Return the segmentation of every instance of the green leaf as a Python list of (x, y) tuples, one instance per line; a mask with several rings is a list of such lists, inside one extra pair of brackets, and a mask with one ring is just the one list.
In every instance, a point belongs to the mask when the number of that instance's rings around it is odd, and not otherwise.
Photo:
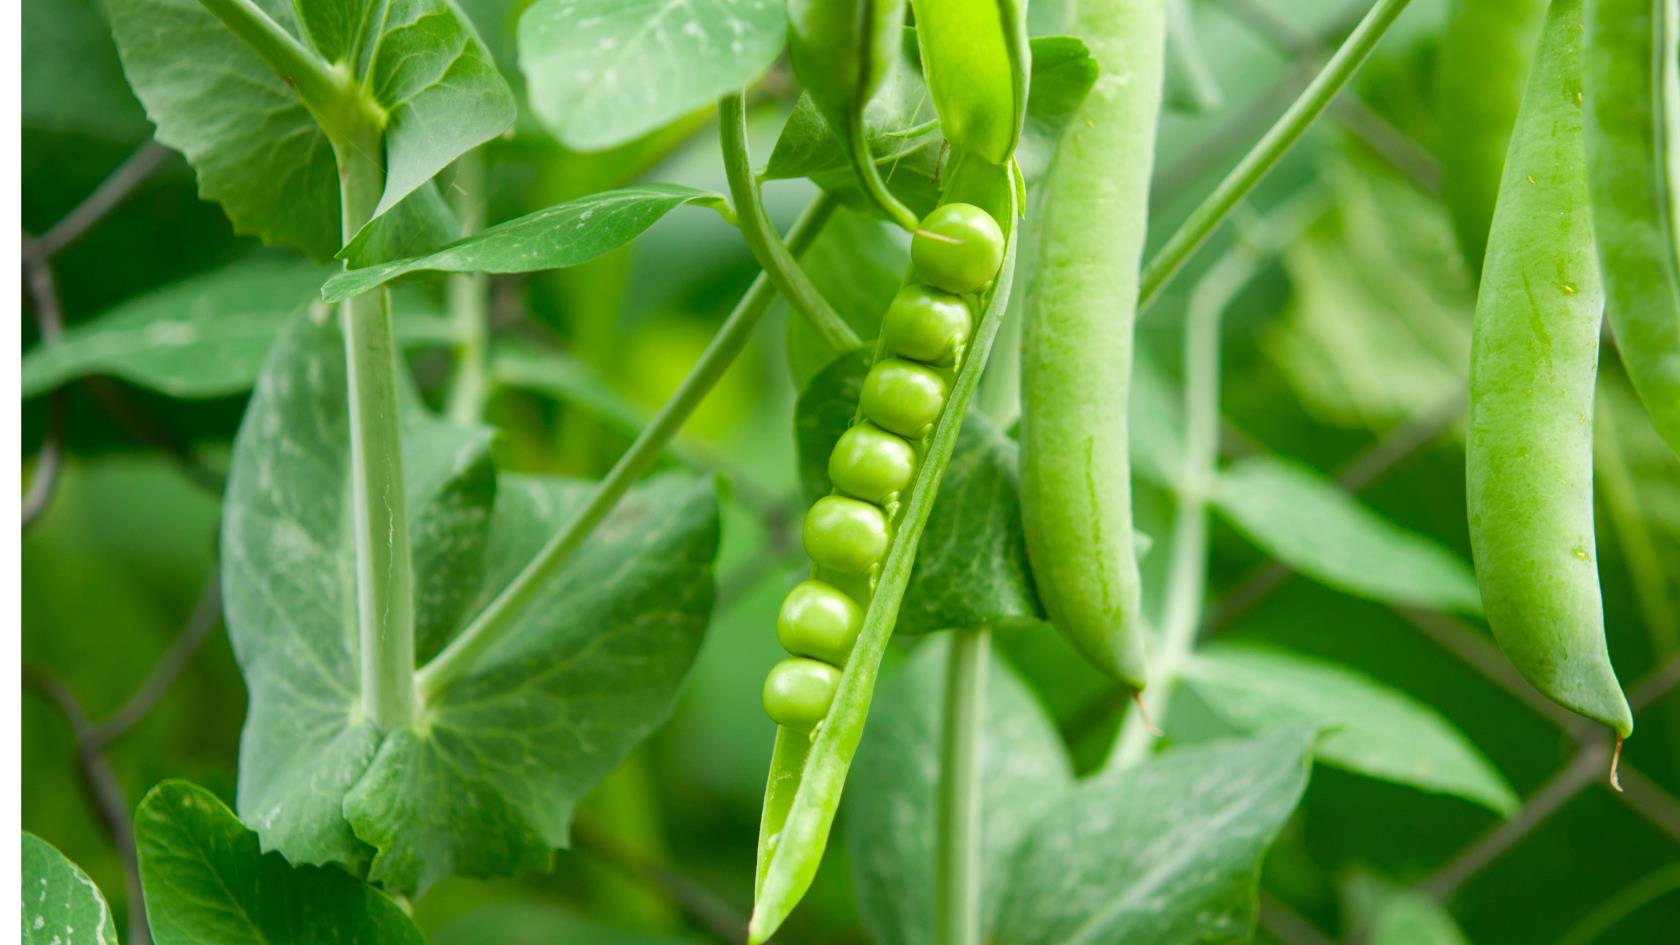
[(1470, 945), (1445, 908), (1429, 896), (1413, 891), (1394, 892), (1378, 905), (1364, 941), (1370, 945)]
[(1010, 864), (1012, 878), (994, 940), (1001, 945), (1097, 945), (1101, 943), (1247, 942), (1252, 934), (1260, 860), (1299, 801), (1307, 783), (1311, 731), (1289, 727), (1256, 737), (1177, 749), (1134, 767), (1107, 771), (1057, 799), (1033, 829)]
[(1018, 476), (1017, 445), (976, 411), (967, 417), (918, 548), (918, 554), (894, 632), (909, 634), (956, 628), (976, 628), (1007, 620), (1046, 619), (1037, 595), (1027, 555), (1021, 516)]
[(141, 877), (153, 939), (160, 945), (204, 945), (208, 943), (261, 942), (270, 945), (421, 945), (425, 940), (403, 909), (375, 888), (335, 867), (292, 866), (278, 852), (263, 852), (256, 833), (246, 828), (210, 791), (183, 781), (165, 781), (146, 795), (134, 819)]
[(1462, 560), (1429, 539), (1388, 522), (1312, 470), (1286, 461), (1261, 456), (1242, 460), (1221, 473), (1214, 498), (1217, 508), (1248, 538), (1288, 567), (1346, 593), (1386, 603), (1473, 614), (1480, 614), (1480, 597), (1472, 571)]
[[(906, 41), (906, 57), (866, 108), (864, 122), (870, 149), (893, 191), (918, 213), (931, 208), (938, 198), (934, 184), (939, 170), (942, 142), (925, 83), (920, 75), (913, 41)], [(1032, 69), (1026, 119), (1017, 154), (1027, 180), (1035, 180), (1046, 170), (1062, 131), (1096, 79), (1097, 64), (1081, 40), (1070, 37), (1048, 37), (1031, 40)], [(871, 206), (859, 190), (847, 155), (808, 95), (802, 96), (786, 122), (763, 175), (768, 179), (807, 177), (852, 206)]]
[[(220, 204), (239, 232), (300, 249), (319, 260), (330, 257), (342, 244), (337, 167), (329, 140), (293, 89), (196, 0), (108, 0), (107, 7), (125, 72), (156, 128), (158, 140), (184, 153), (197, 172), (202, 195)], [(460, 154), (499, 133), (513, 121), (513, 97), (479, 40), (447, 0), (393, 0), (384, 18), (348, 12), (365, 4), (308, 4), (311, 24), (330, 34), (327, 49), (344, 46), (339, 28), (326, 26), (328, 17), (365, 23), (356, 72), (387, 116), (384, 132), (386, 182), (375, 216), (394, 208)], [(296, 32), (295, 5), (266, 0), (259, 4), (280, 27)], [(404, 231), (431, 214), (419, 213), (396, 227)]]
[[(299, 320), (272, 352), (237, 439), (224, 515), (223, 574), (230, 634), (252, 697), (241, 747), (239, 806), (268, 845), (295, 862), (363, 864), (372, 853), (371, 877), (394, 890), (413, 892), (451, 873), (490, 875), (546, 867), (552, 848), (564, 844), (571, 806), (667, 714), (709, 616), (718, 523), (712, 482), (665, 475), (633, 491), (602, 526), (587, 555), (577, 556), (521, 613), (507, 638), (408, 728), (382, 735), (362, 720), (354, 642), (353, 551), (341, 527), (348, 501), (348, 443), (343, 354), (335, 325)], [(588, 483), (503, 475), (497, 488), (488, 465), (488, 431), (450, 426), (425, 415), (409, 395), (404, 420), (404, 464), (414, 536), (419, 651), (432, 651), (523, 567), (584, 499)]]
[(24, 831), (21, 836), (22, 908), (22, 944), (30, 945), (117, 945), (117, 931), (108, 906), (101, 892), (85, 872), (50, 844), (33, 834)]
[(558, 140), (576, 150), (599, 150), (626, 143), (757, 79), (782, 52), (787, 17), (782, 4), (751, 0), (537, 0), (522, 16), (518, 32), (519, 60), (526, 76), (533, 111)]
[(800, 394), (795, 408), (794, 429), (799, 461), (800, 483), (807, 504), (833, 491), (827, 472), (828, 460), (835, 444), (857, 415), (857, 407), (864, 377), (871, 363), (871, 349), (860, 348), (833, 359)]
[[(398, 890), (422, 889), (451, 872), (488, 876), (549, 867), (552, 848), (567, 845), (569, 819), (575, 804), (668, 715), (705, 630), (713, 598), (711, 563), (719, 536), (715, 487), (711, 480), (667, 473), (631, 492), (599, 530), (587, 555), (579, 555), (526, 609), (516, 626), (479, 667), (445, 693), (413, 730), (392, 733), (343, 806), (358, 836), (379, 847), (371, 877)], [(487, 590), (504, 586), (588, 497), (590, 483), (504, 475), (487, 548)]]
[[(934, 894), (936, 818), (942, 712), (949, 638), (944, 636), (924, 643), (878, 693), (871, 726), (853, 768), (847, 798), (847, 839), (860, 912), (871, 940), (882, 945), (933, 945), (936, 925)], [(1073, 785), (1070, 764), (1055, 727), (1017, 675), (996, 656), (988, 662), (981, 750), (984, 816), (982, 844), (981, 931), (988, 937), (1014, 878), (1009, 857), (1030, 828)]]
[[(317, 297), (318, 288), (330, 270), (303, 262), (253, 259), (197, 276), (127, 301), (85, 322), (72, 326), (58, 341), (38, 346), (22, 358), (22, 396), (34, 397), (86, 375), (109, 374), (173, 397), (185, 399), (220, 397), (250, 389), (272, 344), (284, 328)], [(398, 298), (396, 328), (399, 342), (408, 345), (438, 344), (452, 340), (454, 328), (417, 298)]]
[[(239, 806), (243, 817), (263, 835), (265, 847), (278, 849), (294, 862), (359, 864), (368, 853), (344, 820), (343, 798), (371, 761), (381, 738), (360, 712), (355, 626), (354, 551), (343, 524), (349, 512), (349, 427), (342, 342), (336, 319), (297, 319), (273, 347), (247, 409), (235, 445), (224, 509), (222, 569), (229, 635), (246, 678), (251, 700), (241, 744)], [(422, 574), (448, 572), (427, 560), (433, 550), (463, 544), (462, 558), (480, 550), (490, 515), (489, 497), (477, 486), (488, 462), (488, 431), (447, 426), (424, 415), (410, 398), (404, 421), (404, 465), (411, 523), (454, 519), (463, 526), (452, 535), (430, 533), (430, 546), (414, 541), (417, 591), (428, 593)], [(477, 501), (468, 508), (451, 508), (465, 498)]]
[(125, 83), (99, 0), (27, 0), (22, 4), (21, 43), (21, 120), (24, 131), (39, 130), (73, 133), (121, 143), (144, 141), (151, 133), (143, 112)]
[(701, 941), (689, 936), (633, 931), (605, 925), (541, 902), (503, 902), (471, 912), (441, 927), (430, 937), (431, 945), (558, 945), (563, 942), (581, 945), (697, 945)]
[(1515, 811), (1520, 801), (1498, 770), (1453, 724), (1431, 708), (1394, 689), (1346, 668), (1284, 651), (1238, 644), (1213, 646), (1198, 653), (1186, 670), (1185, 682), (1221, 719), (1243, 731), (1260, 731), (1286, 724), (1319, 725), (1326, 733), (1315, 746), (1316, 757), (1325, 764), (1428, 791), (1462, 797), (1505, 816)]
[[(473, 234), (431, 253), (344, 272), (329, 279), (321, 293), (329, 303), (358, 295), (398, 278), (413, 273), (470, 272), (517, 273), (574, 266), (604, 254), (629, 242), (676, 207), (693, 203), (720, 208), (723, 197), (682, 185), (648, 184), (594, 194), (540, 210)], [(361, 235), (347, 247), (346, 254), (360, 255), (363, 249)]]

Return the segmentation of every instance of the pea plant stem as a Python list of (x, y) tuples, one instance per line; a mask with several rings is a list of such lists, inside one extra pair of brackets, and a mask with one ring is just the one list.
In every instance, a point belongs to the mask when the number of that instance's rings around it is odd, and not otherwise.
[[(434, 702), (452, 683), (461, 677), (507, 633), (523, 610), (607, 516), (632, 485), (644, 474), (742, 351), (777, 293), (767, 272), (759, 274), (670, 400), (664, 405), (597, 486), (582, 508), (452, 642), (416, 674), (416, 687), (422, 702)], [(788, 232), (787, 249), (791, 256), (807, 249), (836, 208), (831, 198), (820, 194)]]
[(981, 733), (985, 711), (985, 683), (991, 643), (989, 628), (953, 631), (949, 649), (943, 708), (935, 872), (937, 945), (981, 945), (980, 925), (982, 812)]
[[(481, 416), (487, 389), (487, 352), (489, 329), (489, 276), (483, 273), (459, 273), (449, 276), (446, 289), (449, 311), (458, 333), (455, 348), (455, 371), (448, 394), (446, 413), (451, 420), (465, 424), (476, 422)], [(482, 229), (485, 210), (485, 172), (481, 152), (473, 150), (457, 159), (455, 177), (451, 191), (456, 214), (461, 223), (463, 237)]]
[[(384, 289), (349, 298), (340, 307), (346, 357), (351, 457), (351, 527), (355, 552), (361, 691), (364, 714), (384, 732), (412, 722), (416, 708), (413, 684), (414, 657), (413, 583), (396, 380), (397, 358), (391, 315)], [(347, 242), (370, 217), (383, 189), (382, 139), (377, 129), (362, 125), (351, 134), (333, 138), (341, 179), (342, 232)]]
[(1314, 79), (1264, 135), (1166, 241), (1144, 268), (1140, 288), (1139, 311), (1146, 310), (1159, 296), (1169, 281), (1305, 132), (1351, 78), (1410, 0), (1378, 0)]
[(202, 6), (224, 24), (296, 92), (330, 137), (336, 141), (353, 136), (356, 126), (370, 123), (375, 127), (383, 127), (385, 114), (362, 90), (348, 70), (326, 64), (320, 57), (267, 15), (253, 0), (199, 0)]
[(1186, 322), (1184, 395), (1186, 424), (1184, 467), (1178, 483), (1165, 607), (1149, 685), (1139, 696), (1145, 711), (1134, 711), (1126, 717), (1108, 764), (1119, 768), (1137, 763), (1147, 753), (1151, 741), (1150, 724), (1165, 720), (1168, 696), (1192, 653), (1204, 606), (1208, 549), (1208, 501), (1216, 480), (1220, 418), (1220, 333), (1223, 310), (1254, 272), (1255, 262), (1249, 252), (1237, 251), (1224, 256), (1197, 285), (1190, 300)]
[(740, 230), (767, 277), (795, 311), (801, 314), (836, 353), (851, 351), (863, 342), (826, 300), (799, 267), (789, 249), (775, 232), (765, 213), (757, 179), (752, 171), (747, 139), (744, 95), (738, 92), (723, 96), (718, 106), (723, 163)]

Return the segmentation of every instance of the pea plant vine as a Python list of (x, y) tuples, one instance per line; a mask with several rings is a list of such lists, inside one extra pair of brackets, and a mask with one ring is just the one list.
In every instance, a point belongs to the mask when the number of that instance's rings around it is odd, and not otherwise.
[[(1198, 152), (1168, 163), (1156, 135), (1225, 98), (1185, 0), (533, 0), (104, 0), (102, 22), (154, 136), (21, 256), (40, 341), (23, 359), (23, 396), (49, 398), (21, 525), (32, 530), (55, 500), (76, 383), (125, 431), (220, 501), (214, 566), (184, 631), (130, 699), (96, 722), (63, 678), (30, 665), (23, 680), (68, 718), (79, 774), (122, 856), (127, 943), (503, 942), (622, 935), (506, 915), (437, 932), (427, 893), (467, 878), (517, 883), (581, 846), (676, 906), (692, 927), (724, 941), (794, 940), (843, 851), (864, 935), (884, 943), (1070, 945), (1329, 939), (1260, 884), (1318, 769), (1469, 803), (1497, 819), (1482, 836), (1346, 928), (1348, 941), (1401, 942), (1410, 921), (1454, 942), (1450, 897), (1593, 783), (1680, 844), (1680, 804), (1622, 748), (1637, 716), (1680, 685), (1673, 594), (1617, 440), (1637, 421), (1680, 450), (1680, 231), (1675, 0), (1512, 0), (1507, 23), (1466, 2), (1446, 22), (1438, 72), (1464, 94), (1443, 99), (1437, 159), (1362, 101), (1354, 77), (1408, 11), (1408, 0), (1361, 2), (1318, 37), (1249, 0), (1220, 0), (1246, 32), (1314, 63), (1243, 154), (1222, 155), (1218, 128)], [(1226, 410), (1226, 358), (1237, 304), (1301, 274), (1298, 249), (1343, 208), (1345, 181), (1310, 179), (1279, 200), (1259, 197), (1315, 130), (1333, 122), (1397, 185), (1442, 201), (1476, 291), (1451, 398), (1381, 436), (1334, 475), (1257, 445)], [(779, 601), (757, 630), (787, 651), (753, 694), (774, 726), (734, 732), (769, 759), (753, 868), (721, 893), (626, 849), (578, 808), (665, 725), (717, 625), (760, 576), (725, 567), (740, 519), (768, 526)], [(627, 246), (686, 218), (700, 241), (738, 241), (758, 270), (656, 409), (645, 410), (568, 354), (515, 336), (504, 311), (509, 280), (607, 282)], [(1391, 613), (1565, 734), (1573, 758), (1525, 799), (1447, 710), (1324, 656), (1224, 637), (1294, 576)], [(175, 158), (236, 232), (270, 247), (66, 327), (54, 262)], [(131, 806), (105, 752), (149, 713), (222, 624), (248, 694), (233, 785), (162, 780)], [(682, 435), (763, 347), (792, 384), (793, 496), (757, 495), (749, 464)], [(1469, 551), (1393, 521), (1355, 496), (1464, 421)], [(118, 925), (96, 883), (43, 837), (23, 834), (23, 941), (116, 942)], [(579, 479), (511, 448), (497, 397), (532, 390), (618, 437), (604, 475)], [(1610, 657), (1594, 527), (1595, 495), (1607, 515), (1652, 641), (1647, 662)], [(129, 387), (178, 401), (245, 398), (226, 453), (182, 438), (130, 401)], [(525, 188), (562, 195), (533, 210), (497, 197), (534, 139), (567, 155)], [(1595, 405), (1601, 337), (1611, 338), (1641, 412)], [(679, 149), (704, 152), (712, 187), (653, 180)], [(1216, 539), (1259, 552), (1261, 563), (1229, 582)], [(1656, 872), (1616, 907), (1629, 914), (1677, 885)], [(1481, 50), (1514, 50), (1522, 76), (1482, 76)], [(587, 345), (590, 293), (578, 290), (568, 345)], [(769, 197), (785, 189), (808, 200), (796, 216)], [(1587, 918), (1564, 939), (1594, 941)]]

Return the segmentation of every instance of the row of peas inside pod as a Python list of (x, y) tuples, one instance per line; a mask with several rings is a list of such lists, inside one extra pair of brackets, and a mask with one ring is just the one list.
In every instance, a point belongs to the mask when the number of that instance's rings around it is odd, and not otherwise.
[(776, 627), (780, 644), (793, 656), (771, 668), (762, 697), (768, 716), (781, 727), (811, 730), (826, 717), (838, 687), (842, 669), (858, 634), (900, 510), (899, 496), (912, 485), (927, 439), (945, 409), (950, 384), (962, 362), (975, 313), (974, 295), (992, 282), (1002, 266), (1006, 242), (998, 222), (982, 209), (966, 202), (939, 206), (924, 218), (912, 239), (911, 254), (915, 279), (901, 289), (884, 315), (874, 362), (864, 380), (857, 415), (830, 455), (828, 472), (835, 491), (812, 504), (803, 524), (803, 545), (813, 564), (811, 577), (792, 588), (781, 606)]

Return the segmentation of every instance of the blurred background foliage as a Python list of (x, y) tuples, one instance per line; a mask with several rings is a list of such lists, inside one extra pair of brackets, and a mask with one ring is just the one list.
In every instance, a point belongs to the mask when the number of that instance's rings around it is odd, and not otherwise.
[[(1621, 800), (1576, 762), (1578, 730), (1492, 680), (1486, 629), (1360, 601), (1282, 571), (1227, 526), (1215, 525), (1209, 633), (1276, 644), (1351, 666), (1438, 709), (1481, 748), (1530, 804), (1509, 823), (1474, 805), (1322, 767), (1265, 866), (1261, 937), (1301, 945), (1368, 934), (1372, 942), (1671, 942), (1680, 905), (1680, 697), (1648, 705), (1623, 758), (1641, 781)], [(1252, 220), (1283, 207), (1306, 208), (1303, 226), (1264, 262), (1227, 314), (1223, 356), (1226, 455), (1272, 452), (1341, 476), (1382, 516), (1437, 540), (1467, 560), (1460, 423), (1474, 283), (1441, 202), (1435, 66), (1450, 3), (1416, 0), (1347, 93), (1249, 201)], [(683, 432), (681, 456), (717, 469), (729, 482), (717, 612), (674, 719), (583, 805), (574, 850), (558, 853), (555, 873), (509, 882), (445, 881), (414, 906), (438, 942), (608, 941), (642, 945), (701, 935), (695, 911), (744, 912), (772, 728), (758, 705), (759, 679), (776, 657), (773, 609), (802, 564), (792, 526), (799, 507), (791, 419), (796, 386), (822, 358), (779, 313)], [(221, 476), (244, 396), (171, 400), (140, 386), (109, 380), (64, 387), (67, 463), (50, 506), (24, 537), (23, 823), (84, 867), (124, 913), (123, 864), (89, 792), (70, 723), (50, 692), (69, 693), (95, 721), (120, 709), (184, 630), (213, 570)], [(494, 388), (488, 409), (503, 467), (598, 477), (678, 382), (757, 270), (743, 241), (709, 213), (675, 213), (627, 249), (577, 269), (493, 280)], [(234, 235), (217, 207), (200, 201), (186, 163), (149, 142), (150, 128), (124, 81), (97, 0), (26, 0), (23, 4), (23, 231), (44, 234), (131, 156), (156, 166), (130, 196), (50, 262), (64, 319), (72, 328), (133, 297), (242, 260), (285, 257)], [(1224, 101), (1215, 109), (1164, 116), (1151, 230), (1164, 237), (1296, 93), (1365, 6), (1307, 0), (1197, 0), (1191, 19)], [(1599, 527), (1611, 649), (1629, 686), (1674, 658), (1680, 621), (1680, 464), (1651, 430), (1607, 346), (1599, 407)], [(635, 179), (724, 189), (713, 120), (703, 111), (606, 154), (571, 154), (547, 138), (524, 108), (514, 132), (482, 149), (490, 222)], [(145, 716), (102, 752), (130, 803), (163, 777), (190, 777), (231, 801), (244, 691), (224, 636), (214, 632)], [(1106, 751), (1122, 701), (1042, 628), (1000, 635), (999, 647), (1051, 710), (1083, 767)], [(839, 310), (865, 323), (896, 287), (905, 247), (887, 226), (843, 209), (805, 262)], [(786, 939), (828, 945), (862, 941), (844, 852), (837, 842)], [(1140, 326), (1148, 371), (1175, 379), (1187, 291), (1242, 226), (1226, 228)], [(512, 37), (522, 0), (461, 0), (522, 96)], [(791, 78), (780, 68), (755, 90), (753, 152), (762, 163), (795, 99)], [(410, 359), (424, 391), (440, 403), (445, 353), (419, 344)], [(52, 424), (49, 396), (23, 403), (26, 466)], [(784, 227), (810, 195), (808, 183), (769, 184), (771, 214)], [(1164, 535), (1169, 501), (1158, 487), (1139, 484), (1139, 527)], [(1174, 736), (1221, 723), (1186, 690), (1174, 705)], [(39, 345), (39, 297), (24, 298), (24, 350)], [(422, 288), (410, 307), (442, 311), (442, 286)]]

